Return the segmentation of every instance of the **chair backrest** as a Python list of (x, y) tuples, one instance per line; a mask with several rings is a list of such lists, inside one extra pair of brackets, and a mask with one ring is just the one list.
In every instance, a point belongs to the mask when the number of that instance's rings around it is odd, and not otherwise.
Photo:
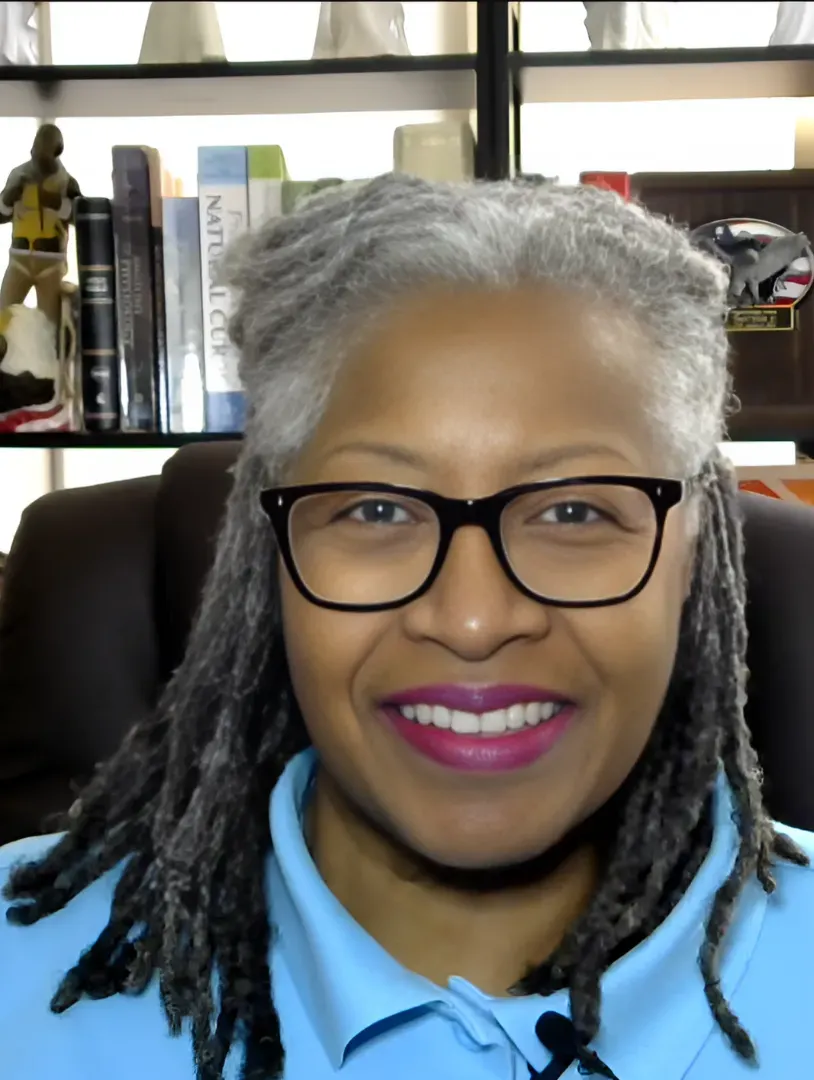
[[(167, 463), (162, 476), (59, 492), (37, 501), (26, 511), (12, 549), (0, 612), (0, 843), (50, 828), (46, 816), (68, 808), (74, 788), (118, 745), (129, 726), (153, 706), (161, 688), (181, 660), (215, 544), (239, 444), (226, 442), (186, 446)], [(767, 802), (774, 816), (791, 825), (814, 830), (814, 559), (814, 510), (758, 496), (744, 494), (748, 602), (750, 689), (747, 716), (766, 776)]]

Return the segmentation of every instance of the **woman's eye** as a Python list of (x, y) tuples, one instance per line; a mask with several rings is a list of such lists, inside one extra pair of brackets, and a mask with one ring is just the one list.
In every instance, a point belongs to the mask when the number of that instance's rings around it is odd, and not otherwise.
[(397, 525), (408, 524), (413, 520), (412, 516), (405, 508), (394, 502), (377, 499), (358, 503), (344, 515), (347, 519), (364, 524), (381, 525)]
[(541, 520), (547, 524), (572, 524), (576, 525), (591, 524), (604, 519), (605, 515), (586, 502), (577, 501), (559, 502), (546, 509), (541, 515)]

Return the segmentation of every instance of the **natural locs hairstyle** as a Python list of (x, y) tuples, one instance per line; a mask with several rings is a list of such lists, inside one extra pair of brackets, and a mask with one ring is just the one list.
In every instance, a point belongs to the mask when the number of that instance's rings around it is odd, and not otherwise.
[[(358, 334), (402, 292), (438, 283), (451, 288), (505, 289), (547, 281), (583, 292), (587, 319), (600, 303), (608, 313), (595, 329), (605, 337), (607, 361), (642, 380), (651, 420), (673, 474), (696, 478), (697, 551), (693, 585), (684, 611), (673, 681), (651, 740), (623, 791), (602, 885), (555, 955), (512, 988), (518, 993), (546, 993), (568, 987), (574, 1023), (587, 1041), (599, 1030), (601, 974), (626, 945), (652, 931), (675, 905), (708, 851), (710, 795), (722, 768), (733, 790), (740, 845), (735, 865), (714, 899), (700, 956), (703, 987), (713, 1014), (739, 1056), (752, 1060), (755, 1049), (721, 993), (718, 973), (722, 943), (742, 887), (753, 874), (771, 892), (773, 858), (806, 861), (791, 841), (775, 832), (762, 805), (760, 772), (744, 720), (746, 638), (741, 533), (733, 482), (717, 451), (729, 389), (724, 328), (726, 274), (678, 229), (605, 191), (518, 182), (448, 185), (389, 175), (363, 185), (345, 185), (245, 239), (225, 264), (236, 299), (231, 333), (241, 355), (250, 416), (212, 569), (184, 659), (153, 715), (130, 731), (121, 748), (98, 772), (70, 810), (65, 832), (44, 857), (13, 870), (7, 890), (11, 921), (29, 925), (62, 908), (98, 877), (121, 864), (108, 924), (65, 976), (50, 1005), (61, 1013), (82, 998), (143, 991), (156, 974), (171, 1031), (190, 1019), (199, 1079), (220, 1080), (231, 1045), (243, 1047), (245, 1080), (269, 1080), (283, 1075), (284, 1052), (267, 961), (275, 912), (267, 910), (263, 870), (271, 849), (267, 800), (287, 761), (309, 742), (288, 678), (280, 628), (274, 540), (257, 501), (260, 489), (279, 480), (319, 419), (335, 371)], [(644, 355), (647, 370), (636, 370), (633, 357)], [(647, 349), (628, 347), (637, 335)]]

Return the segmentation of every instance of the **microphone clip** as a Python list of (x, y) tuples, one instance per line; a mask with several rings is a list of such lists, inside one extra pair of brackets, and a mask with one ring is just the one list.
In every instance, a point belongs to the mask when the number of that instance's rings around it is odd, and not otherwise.
[(586, 1046), (580, 1039), (572, 1022), (566, 1017), (554, 1012), (546, 1012), (540, 1016), (535, 1027), (535, 1031), (540, 1041), (552, 1056), (552, 1061), (539, 1073), (529, 1064), (530, 1080), (558, 1080), (576, 1059), (579, 1074), (583, 1076), (598, 1076), (610, 1080), (620, 1080), (616, 1075), (597, 1054)]

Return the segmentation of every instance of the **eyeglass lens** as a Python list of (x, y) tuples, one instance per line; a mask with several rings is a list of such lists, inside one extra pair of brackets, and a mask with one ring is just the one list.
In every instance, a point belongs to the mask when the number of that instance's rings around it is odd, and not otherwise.
[[(625, 485), (578, 484), (523, 493), (504, 508), (501, 518), (501, 535), (506, 558), (517, 578), (533, 593), (549, 600), (580, 603), (601, 601), (623, 596), (635, 588), (647, 572), (657, 538), (658, 524), (653, 504), (645, 492)], [(424, 501), (391, 493), (341, 491), (308, 495), (295, 503), (288, 522), (292, 556), (304, 585), (317, 598), (333, 603), (364, 606), (397, 602), (420, 589), (435, 564), (442, 529), (435, 513)]]

